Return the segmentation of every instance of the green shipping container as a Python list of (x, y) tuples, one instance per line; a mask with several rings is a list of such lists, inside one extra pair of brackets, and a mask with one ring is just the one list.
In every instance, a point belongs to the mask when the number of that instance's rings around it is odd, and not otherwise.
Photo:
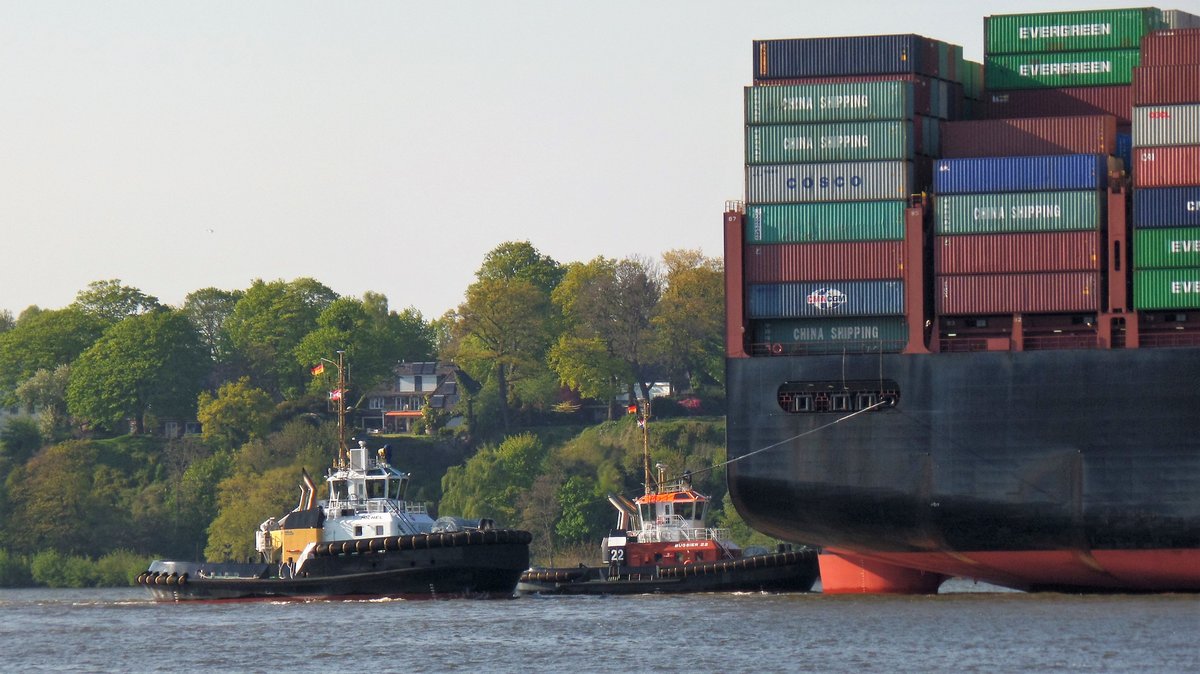
[(934, 221), (935, 233), (940, 235), (1079, 231), (1100, 229), (1103, 213), (1101, 194), (1093, 191), (1060, 191), (1056, 192), (993, 193), (937, 196), (934, 200)]
[(913, 83), (892, 81), (888, 82), (872, 82), (750, 87), (745, 88), (745, 119), (747, 125), (758, 124), (897, 120), (910, 119), (914, 114)]
[(1136, 310), (1148, 310), (1200, 309), (1200, 266), (1186, 269), (1158, 269), (1134, 271), (1134, 304)]
[(795, 243), (904, 240), (905, 201), (866, 201), (862, 202), (829, 202), (794, 204), (748, 205), (746, 209), (745, 238), (748, 243)]
[(985, 54), (990, 55), (1025, 53), (1081, 51), (1108, 49), (1138, 49), (1143, 36), (1152, 31), (1167, 28), (1161, 10), (1154, 8), (1120, 9), (985, 16)]
[(1135, 269), (1200, 268), (1200, 226), (1189, 228), (1168, 228), (1134, 229), (1133, 260)]
[(907, 160), (919, 155), (937, 156), (939, 127), (936, 119), (921, 117), (913, 121), (898, 121), (746, 126), (746, 163), (750, 165), (861, 161)]
[(847, 317), (843, 318), (751, 320), (752, 352), (791, 353), (840, 353), (844, 351), (857, 353), (870, 352), (899, 352), (907, 345), (908, 329), (905, 317)]
[(999, 90), (1119, 85), (1131, 84), (1133, 69), (1139, 64), (1140, 52), (1136, 49), (1099, 51), (987, 56), (985, 60), (985, 77), (987, 90)]

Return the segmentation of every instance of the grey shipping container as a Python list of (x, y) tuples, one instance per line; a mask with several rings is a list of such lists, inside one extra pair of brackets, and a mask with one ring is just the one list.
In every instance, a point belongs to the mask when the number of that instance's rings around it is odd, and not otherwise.
[(1135, 270), (1133, 280), (1134, 308), (1144, 310), (1200, 309), (1200, 267), (1195, 268)]
[(745, 87), (745, 118), (747, 124), (764, 124), (901, 120), (914, 117), (914, 83), (895, 81)]
[(911, 121), (892, 120), (882, 121), (830, 123), (754, 125), (746, 127), (746, 164), (766, 164), (898, 160), (913, 159), (917, 155), (934, 156), (938, 154), (939, 121), (921, 116)]
[(1052, 272), (1048, 273), (958, 275), (935, 277), (936, 312), (941, 315), (981, 315), (1015, 313), (1042, 313), (1095, 312), (1101, 308), (1099, 272)]
[(906, 201), (864, 201), (860, 202), (843, 202), (769, 205), (751, 204), (746, 206), (745, 240), (750, 243), (793, 243), (878, 240), (903, 240)]
[(751, 321), (749, 327), (752, 343), (761, 347), (752, 351), (766, 351), (779, 354), (804, 353), (834, 353), (846, 350), (853, 352), (876, 350), (887, 352), (895, 352), (903, 349), (908, 339), (908, 327), (904, 317), (842, 317), (821, 319), (775, 319)]
[(1099, 231), (940, 236), (934, 239), (934, 273), (938, 275), (1016, 273), (1066, 271), (1098, 271), (1101, 266), (1101, 244)]
[(934, 233), (942, 235), (1099, 230), (1103, 220), (1105, 202), (1099, 191), (1075, 191), (1012, 193), (989, 193), (937, 196), (934, 200)]
[(1133, 258), (1135, 269), (1200, 267), (1200, 227), (1188, 227), (1184, 228), (1168, 228), (1134, 229)]
[(1192, 145), (1200, 145), (1200, 103), (1193, 104), (1140, 106), (1133, 109), (1133, 144), (1134, 148)]
[(829, 279), (850, 280), (899, 280), (903, 278), (904, 264), (904, 243), (900, 241), (866, 241), (859, 242), (806, 243), (753, 245), (747, 247), (744, 259), (744, 278), (747, 283), (775, 283)]
[(869, 316), (904, 315), (904, 284), (900, 281), (832, 281), (749, 285), (748, 317), (752, 319), (781, 318), (814, 318), (852, 316)]
[(943, 156), (947, 158), (1011, 156), (1030, 156), (1060, 154), (1092, 154), (1115, 155), (1117, 140), (1117, 119), (1110, 115), (1087, 116), (1045, 117), (949, 122), (943, 124), (941, 140)]
[(1168, 29), (1191, 29), (1200, 28), (1200, 16), (1179, 10), (1163, 10), (1164, 23)]
[(746, 202), (765, 204), (906, 199), (912, 194), (925, 190), (928, 186), (931, 161), (914, 161), (852, 162), (747, 166)]

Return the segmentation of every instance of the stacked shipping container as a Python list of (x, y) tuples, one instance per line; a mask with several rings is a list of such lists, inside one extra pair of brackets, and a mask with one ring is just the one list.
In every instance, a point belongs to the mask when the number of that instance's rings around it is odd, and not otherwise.
[(754, 46), (754, 85), (745, 90), (746, 154), (745, 278), (751, 343), (775, 353), (816, 353), (846, 350), (900, 351), (906, 342), (904, 270), (905, 206), (909, 196), (927, 189), (932, 159), (940, 153), (939, 120), (955, 117), (962, 106), (961, 47), (914, 35), (755, 41)]
[(1143, 41), (1143, 65), (1134, 71), (1133, 143), (1134, 147), (1134, 207), (1133, 216), (1134, 308), (1141, 310), (1200, 310), (1200, 29), (1154, 32)]
[(1107, 114), (1117, 117), (1121, 135), (1118, 154), (1129, 164), (1130, 142), (1128, 137), (1132, 104), (1131, 87), (1133, 68), (1138, 65), (1140, 40), (1148, 33), (1165, 27), (1163, 12), (1153, 8), (1140, 8), (991, 16), (985, 18), (985, 44), (986, 92), (979, 116), (990, 118), (1062, 116)]

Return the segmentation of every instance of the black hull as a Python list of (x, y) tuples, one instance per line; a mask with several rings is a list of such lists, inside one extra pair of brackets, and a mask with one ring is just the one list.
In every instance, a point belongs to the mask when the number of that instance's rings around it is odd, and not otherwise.
[(636, 570), (624, 569), (619, 574), (610, 577), (608, 567), (545, 569), (532, 569), (523, 574), (517, 586), (517, 595), (585, 595), (664, 594), (707, 592), (765, 591), (778, 592), (808, 592), (819, 576), (816, 552), (810, 550), (770, 554), (725, 561), (682, 566), (648, 567)]
[[(1178, 551), (1189, 564), (1200, 547), (1200, 439), (1194, 419), (1200, 403), (1200, 350), (1193, 348), (1144, 349), (736, 358), (727, 360), (729, 459), (745, 456), (728, 467), (730, 494), (748, 524), (781, 539), (934, 566), (928, 570), (955, 575), (963, 568), (973, 569), (977, 578), (1023, 588), (1062, 587), (1146, 590), (1200, 590), (1200, 567), (1158, 578), (1150, 567), (1143, 582), (1136, 578), (1138, 563)], [(899, 391), (896, 407), (865, 412), (832, 424), (852, 412), (795, 412), (782, 409), (778, 394), (784, 382), (855, 382), (865, 392), (874, 380)], [(1075, 551), (1092, 571), (1074, 578), (1058, 569), (999, 570), (972, 563), (972, 556), (1053, 551)], [(1101, 553), (1121, 553), (1122, 564), (1133, 568), (1118, 573), (1105, 568)]]
[[(512, 597), (520, 574), (529, 564), (529, 533), (517, 531), (491, 532), (493, 541), (486, 543), (472, 543), (464, 537), (460, 544), (449, 538), (439, 547), (397, 550), (387, 548), (328, 552), (328, 549), (306, 561), (294, 576), (283, 566), (271, 564), (245, 564), (156, 561), (139, 579), (156, 600), (311, 599), (358, 597), (380, 597), (418, 599), (469, 597)], [(433, 540), (436, 534), (421, 539)]]

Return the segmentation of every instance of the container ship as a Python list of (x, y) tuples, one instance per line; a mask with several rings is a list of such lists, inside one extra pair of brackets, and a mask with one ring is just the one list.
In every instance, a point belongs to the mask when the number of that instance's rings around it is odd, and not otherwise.
[(968, 62), (957, 45), (914, 35), (757, 40), (753, 45), (753, 84), (745, 88), (746, 198), (725, 204), (729, 489), (735, 506), (751, 526), (784, 540), (819, 546), (823, 592), (929, 593), (953, 576), (1029, 591), (1110, 592), (1200, 591), (1200, 438), (1192, 416), (1200, 405), (1200, 19), (1185, 12), (1139, 9), (987, 16), (984, 64)]

